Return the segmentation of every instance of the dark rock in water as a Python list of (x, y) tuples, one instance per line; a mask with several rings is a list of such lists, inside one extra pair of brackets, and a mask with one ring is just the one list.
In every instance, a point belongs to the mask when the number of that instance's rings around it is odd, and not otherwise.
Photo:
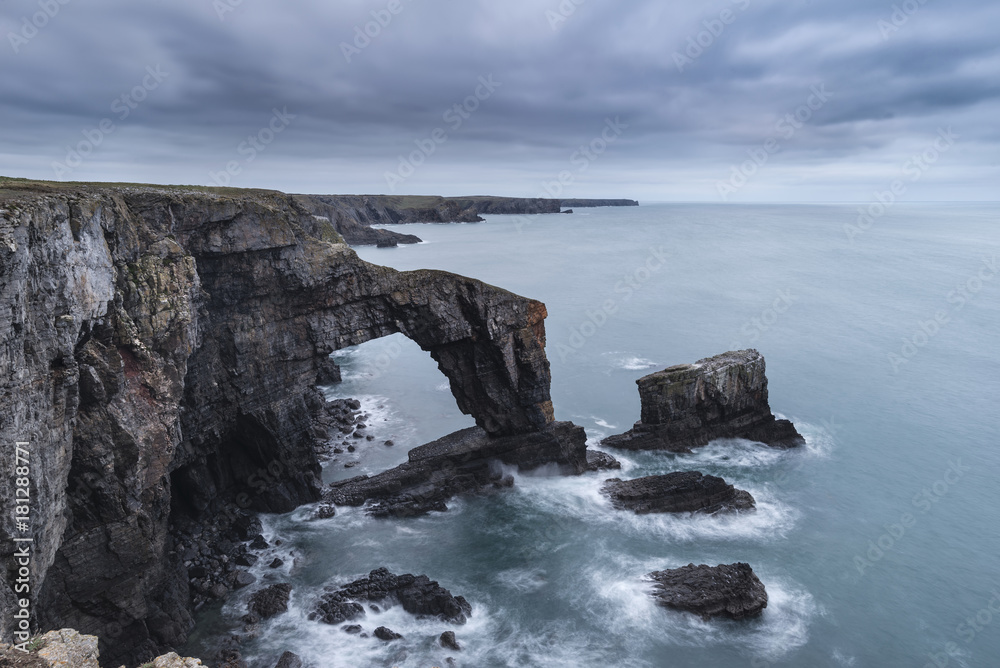
[(755, 510), (755, 501), (747, 491), (737, 489), (721, 478), (691, 471), (678, 472), (623, 481), (616, 478), (607, 480), (602, 488), (602, 492), (610, 497), (615, 508), (622, 510), (631, 510), (638, 514), (673, 512), (696, 512), (713, 513), (724, 511)]
[(257, 535), (250, 544), (250, 548), (257, 550), (261, 550), (265, 549), (269, 546), (268, 542), (264, 539), (263, 535)]
[(349, 634), (360, 634), (363, 629), (360, 625), (346, 625), (341, 628), (341, 630)]
[(281, 656), (275, 667), (276, 668), (303, 668), (303, 661), (298, 655), (290, 651), (286, 651)]
[(653, 572), (648, 576), (656, 582), (654, 596), (664, 606), (701, 615), (705, 620), (716, 615), (738, 619), (759, 615), (767, 605), (768, 597), (764, 586), (747, 563), (713, 566), (690, 564), (682, 568)]
[[(251, 567), (255, 565), (259, 559), (259, 556), (251, 552), (241, 552), (234, 558), (234, 563), (240, 566)], [(246, 549), (244, 545), (244, 549)]]
[(451, 649), (460, 652), (461, 648), (457, 641), (455, 633), (452, 631), (447, 631), (442, 633), (439, 639), (439, 644), (446, 649)]
[(560, 213), (567, 214), (572, 214), (574, 213), (573, 209), (568, 209), (563, 211)]
[(267, 619), (287, 611), (292, 585), (285, 583), (272, 585), (253, 594), (248, 604), (248, 608), (251, 613), (262, 619)]
[(315, 611), (308, 618), (332, 625), (335, 625), (362, 617), (366, 615), (364, 608), (357, 602), (346, 600), (342, 597), (333, 595), (325, 595), (319, 602)]
[(241, 589), (256, 583), (256, 577), (247, 571), (243, 570), (238, 570), (233, 578), (233, 589)]
[(407, 463), (374, 476), (361, 476), (333, 484), (324, 498), (326, 502), (341, 505), (359, 506), (370, 500), (376, 501), (369, 511), (372, 515), (402, 517), (418, 515), (430, 511), (446, 510), (445, 501), (454, 495), (509, 486), (512, 481), (506, 478), (498, 463), (516, 465), (522, 470), (529, 470), (548, 463), (559, 464), (566, 473), (580, 474), (587, 468), (586, 435), (582, 428), (567, 422), (552, 422), (539, 431), (512, 436), (493, 438), (477, 426), (463, 430), (410, 450)]
[(385, 446), (391, 447), (395, 445), (393, 440), (389, 439), (391, 440), (386, 440), (384, 443)]
[(273, 569), (278, 568), (284, 565), (284, 563), (282, 559), (276, 557), (269, 565), (269, 568)]
[(331, 358), (327, 357), (323, 360), (317, 362), (317, 370), (316, 383), (319, 385), (332, 385), (340, 383), (342, 380), (341, 369)]
[(472, 610), (471, 605), (461, 596), (454, 596), (446, 589), (424, 575), (416, 576), (410, 574), (394, 575), (383, 567), (370, 572), (368, 577), (355, 581), (335, 590), (328, 590), (322, 597), (312, 617), (333, 625), (365, 615), (364, 608), (356, 601), (376, 601), (385, 604), (398, 603), (409, 613), (421, 616), (433, 616), (452, 623), (465, 624)]
[(328, 519), (336, 515), (336, 510), (334, 505), (324, 503), (318, 507), (313, 517), (316, 519)]
[(218, 668), (247, 668), (247, 663), (243, 660), (240, 649), (240, 639), (236, 636), (230, 636), (221, 643), (219, 649), (215, 652), (212, 665)]
[(598, 450), (587, 449), (586, 453), (587, 463), (587, 471), (614, 470), (621, 469), (621, 465), (619, 461), (609, 454)]
[(404, 638), (403, 636), (383, 626), (382, 626), (375, 629), (373, 633), (374, 636), (384, 641), (391, 641)]
[(776, 420), (769, 407), (764, 357), (753, 349), (726, 353), (691, 364), (678, 365), (636, 380), (641, 400), (641, 418), (629, 432), (604, 439), (602, 445), (635, 450), (656, 449), (683, 452), (721, 438), (743, 438), (760, 442), (776, 447), (793, 447), (803, 444), (804, 440), (788, 420)]

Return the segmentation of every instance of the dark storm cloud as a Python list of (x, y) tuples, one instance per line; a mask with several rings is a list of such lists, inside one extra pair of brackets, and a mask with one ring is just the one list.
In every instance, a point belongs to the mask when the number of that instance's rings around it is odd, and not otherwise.
[[(1000, 8), (989, 2), (825, 2), (720, 1), (694, 6), (649, 1), (519, 0), (504, 2), (429, 0), (265, 3), (259, 0), (183, 0), (169, 4), (70, 0), (7, 0), (0, 5), (4, 43), (0, 45), (0, 173), (53, 179), (53, 165), (109, 118), (116, 127), (66, 178), (207, 183), (228, 161), (241, 160), (240, 143), (267, 126), (276, 108), (295, 118), (232, 179), (235, 185), (274, 187), (293, 191), (388, 192), (387, 177), (439, 127), (448, 135), (398, 191), (537, 195), (541, 183), (567, 169), (575, 172), (570, 193), (672, 199), (714, 199), (718, 182), (753, 149), (776, 136), (781, 149), (735, 199), (830, 199), (864, 197), (943, 127), (953, 126), (961, 138), (954, 151), (927, 175), (929, 196), (996, 198), (1000, 49), (995, 33)], [(573, 152), (599, 138), (609, 117), (629, 126), (614, 143), (578, 172)], [(800, 114), (818, 85), (830, 93), (787, 138), (787, 114)], [(445, 113), (468, 100), (477, 108), (456, 128)], [(483, 76), (500, 84), (484, 99), (473, 99)], [(34, 35), (24, 22), (47, 8), (44, 24)], [(150, 81), (147, 67), (167, 74), (154, 87), (138, 90)]]

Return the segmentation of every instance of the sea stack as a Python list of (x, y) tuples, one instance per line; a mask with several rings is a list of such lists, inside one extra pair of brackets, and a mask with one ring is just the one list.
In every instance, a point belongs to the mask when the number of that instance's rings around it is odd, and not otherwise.
[(744, 438), (783, 448), (801, 445), (804, 441), (791, 422), (774, 418), (769, 406), (764, 357), (755, 349), (728, 352), (690, 364), (673, 366), (637, 380), (641, 402), (641, 419), (626, 433), (609, 437), (601, 443), (606, 446), (636, 450), (666, 450), (674, 452), (685, 452), (719, 438)]

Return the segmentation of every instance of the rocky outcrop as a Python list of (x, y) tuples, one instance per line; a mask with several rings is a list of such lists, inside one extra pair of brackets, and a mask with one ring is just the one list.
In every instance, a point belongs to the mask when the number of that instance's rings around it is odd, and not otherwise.
[(721, 478), (693, 471), (679, 472), (624, 481), (616, 478), (607, 480), (601, 491), (610, 498), (614, 507), (620, 510), (630, 510), (638, 514), (674, 512), (693, 512), (710, 513), (751, 510), (755, 509), (755, 501), (750, 493), (736, 488)]
[(764, 357), (753, 349), (725, 353), (690, 364), (679, 365), (645, 376), (637, 381), (641, 402), (641, 419), (626, 433), (609, 437), (602, 442), (604, 446), (638, 450), (656, 449), (683, 453), (719, 438), (743, 438), (760, 442), (776, 447), (793, 447), (805, 443), (790, 421), (775, 419), (769, 407)]
[[(4, 668), (99, 668), (99, 660), (98, 637), (89, 635), (84, 635), (71, 628), (52, 631), (32, 639), (23, 645), (15, 646), (0, 643), (0, 665)], [(203, 665), (199, 659), (181, 657), (172, 652), (143, 663), (143, 668), (196, 668)]]
[(590, 207), (620, 207), (639, 206), (638, 201), (627, 199), (565, 199), (561, 200), (561, 207), (587, 208)]
[(747, 563), (712, 566), (691, 564), (680, 568), (654, 572), (648, 575), (655, 583), (654, 595), (658, 602), (666, 607), (697, 614), (706, 620), (712, 617), (721, 616), (738, 620), (759, 615), (767, 605), (768, 599), (765, 588)]
[(322, 597), (310, 618), (329, 624), (338, 624), (365, 616), (365, 609), (358, 601), (376, 602), (384, 607), (398, 603), (405, 611), (420, 617), (433, 617), (456, 624), (465, 624), (472, 613), (472, 607), (463, 596), (454, 596), (446, 589), (424, 575), (416, 576), (410, 574), (394, 575), (384, 567), (371, 571), (368, 577), (357, 580), (337, 589), (328, 590)]
[[(331, 351), (402, 331), (428, 352), (448, 379), (460, 409), (474, 416), (481, 432), (510, 452), (505, 459), (531, 466), (562, 450), (552, 443), (548, 364), (544, 351), (544, 305), (492, 286), (441, 271), (399, 272), (360, 261), (333, 226), (289, 196), (269, 191), (44, 183), (0, 178), (0, 441), (30, 443), (32, 498), (30, 532), (21, 532), (13, 523), (14, 477), (0, 477), (0, 559), (10, 564), (14, 535), (32, 537), (31, 603), (41, 628), (72, 627), (102, 636), (102, 652), (110, 664), (143, 660), (183, 641), (192, 625), (190, 578), (171, 526), (194, 528), (200, 521), (236, 521), (240, 509), (280, 513), (320, 498), (317, 419), (325, 400), (314, 386), (322, 365)], [(7, 571), (0, 572), (0, 628), (9, 638), (14, 608)], [(0, 450), (0, 467), (13, 471), (15, 449)]]
[(560, 213), (562, 207), (637, 206), (635, 200), (565, 200), (538, 198), (520, 198), (485, 196), (459, 197), (360, 195), (294, 195), (295, 201), (313, 214), (331, 222), (349, 244), (390, 246), (420, 242), (418, 237), (375, 228), (371, 225), (417, 223), (483, 222), (482, 215)]
[(375, 501), (368, 511), (376, 517), (408, 517), (432, 511), (446, 510), (446, 500), (458, 494), (481, 491), (485, 489), (508, 487), (513, 484), (513, 479), (503, 473), (501, 463), (516, 466), (521, 470), (530, 470), (546, 464), (559, 464), (565, 473), (578, 474), (587, 470), (586, 434), (582, 428), (568, 422), (553, 422), (536, 432), (509, 437), (491, 437), (483, 429), (476, 427), (457, 432), (411, 450), (406, 463), (374, 476), (362, 476), (332, 484), (324, 498), (326, 502), (340, 505), (359, 506), (368, 501)]

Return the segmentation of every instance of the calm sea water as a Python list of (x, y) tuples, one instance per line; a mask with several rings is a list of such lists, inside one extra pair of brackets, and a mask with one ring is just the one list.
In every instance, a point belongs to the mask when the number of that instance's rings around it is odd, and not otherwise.
[[(492, 217), (482, 224), (404, 226), (427, 241), (407, 248), (358, 250), (363, 259), (401, 269), (436, 268), (469, 275), (545, 302), (556, 418), (575, 421), (594, 439), (626, 430), (640, 415), (635, 379), (651, 371), (733, 349), (755, 347), (766, 356), (772, 409), (796, 422), (808, 445), (782, 452), (744, 441), (715, 442), (691, 455), (614, 453), (624, 464), (622, 478), (694, 469), (721, 476), (756, 496), (758, 511), (730, 517), (637, 516), (613, 511), (597, 490), (608, 473), (576, 477), (518, 476), (515, 488), (492, 496), (455, 500), (448, 512), (410, 520), (374, 520), (351, 508), (326, 521), (309, 521), (310, 508), (266, 519), (268, 538), (281, 537), (286, 568), (256, 570), (261, 580), (294, 582), (291, 612), (272, 620), (244, 652), (254, 668), (271, 668), (282, 651), (291, 650), (320, 667), (443, 666), (450, 655), (462, 666), (722, 666), (1000, 666), (1000, 345), (1000, 205), (899, 205), (867, 229), (849, 228), (858, 217), (854, 206), (755, 206), (653, 205), (636, 208), (581, 210), (568, 216)], [(404, 461), (407, 449), (474, 422), (460, 414), (434, 361), (405, 338), (396, 336), (337, 353), (346, 377), (329, 395), (361, 397), (378, 440), (328, 466), (327, 480), (375, 472)], [(466, 626), (416, 620), (396, 608), (361, 621), (367, 632), (382, 624), (406, 636), (396, 644), (361, 638), (305, 619), (322, 585), (353, 580), (378, 566), (429, 576), (473, 602), (474, 614)], [(770, 605), (756, 621), (707, 621), (654, 606), (643, 576), (656, 568), (749, 561), (768, 589)], [(191, 651), (236, 622), (245, 610), (247, 591), (220, 608), (204, 612)], [(445, 652), (434, 640), (453, 627), (464, 650)]]

